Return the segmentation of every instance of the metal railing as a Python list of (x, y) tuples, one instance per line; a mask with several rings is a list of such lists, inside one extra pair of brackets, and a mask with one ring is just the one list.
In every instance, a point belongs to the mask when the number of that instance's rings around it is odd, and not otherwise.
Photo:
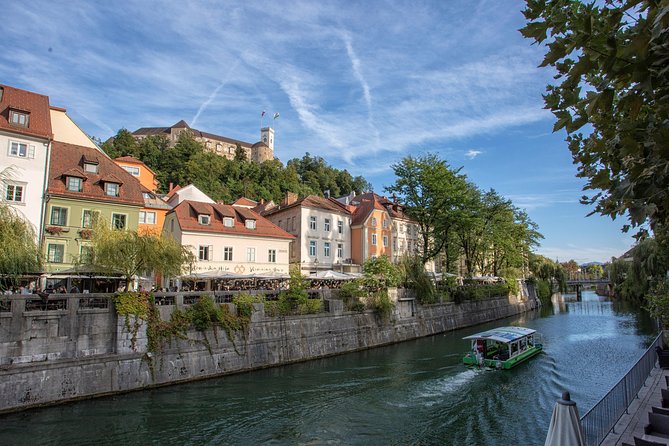
[(627, 409), (645, 383), (657, 360), (655, 347), (661, 344), (661, 340), (664, 332), (660, 333), (639, 360), (634, 364), (623, 378), (593, 407), (580, 418), (587, 445), (599, 445), (614, 428), (616, 423)]

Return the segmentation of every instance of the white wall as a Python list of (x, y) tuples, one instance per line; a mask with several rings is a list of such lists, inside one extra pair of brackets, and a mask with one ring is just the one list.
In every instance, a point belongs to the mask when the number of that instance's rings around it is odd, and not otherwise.
[(86, 133), (81, 130), (67, 114), (63, 109), (50, 109), (50, 114), (53, 136), (54, 134), (54, 140), (71, 144), (97, 149), (101, 151), (94, 142), (90, 139)]
[(193, 185), (188, 185), (176, 191), (172, 197), (168, 200), (168, 204), (173, 208), (182, 202), (187, 200), (213, 204), (216, 202), (213, 200)]
[[(32, 224), (39, 238), (42, 230), (41, 218), (43, 207), (43, 197), (45, 185), (45, 178), (47, 167), (47, 156), (50, 149), (49, 143), (45, 140), (18, 135), (7, 132), (0, 132), (0, 172), (11, 166), (11, 172), (4, 184), (0, 185), (2, 202), (6, 200), (6, 183), (24, 186), (22, 202), (7, 202)], [(27, 144), (28, 150), (25, 157), (13, 156), (9, 155), (10, 151), (10, 145), (11, 141)]]
[[(301, 233), (297, 241), (300, 252), (300, 262), (303, 269), (314, 270), (337, 269), (337, 262), (342, 263), (347, 259), (351, 258), (351, 216), (325, 210), (306, 207), (301, 207)], [(317, 254), (315, 257), (309, 254), (310, 241), (316, 241)], [(343, 257), (337, 257), (337, 247), (338, 243), (343, 243)], [(325, 256), (324, 247), (326, 242), (330, 242), (330, 257)], [(316, 217), (316, 230), (310, 229), (310, 220), (311, 216)], [(338, 220), (343, 222), (343, 232), (339, 235), (337, 225)], [(330, 231), (325, 231), (325, 219), (330, 219)]]

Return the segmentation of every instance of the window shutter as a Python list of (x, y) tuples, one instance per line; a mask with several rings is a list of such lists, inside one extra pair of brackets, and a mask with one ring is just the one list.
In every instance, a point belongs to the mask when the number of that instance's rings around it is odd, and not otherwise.
[(33, 159), (35, 158), (35, 146), (33, 145), (29, 145), (28, 152), (28, 158)]
[(213, 260), (213, 245), (209, 245), (208, 256), (209, 256), (208, 260)]

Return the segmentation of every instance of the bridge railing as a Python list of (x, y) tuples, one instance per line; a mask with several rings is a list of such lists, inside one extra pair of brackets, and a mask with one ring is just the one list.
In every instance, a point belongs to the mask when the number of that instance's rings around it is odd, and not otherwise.
[(638, 361), (634, 364), (621, 380), (593, 407), (580, 418), (587, 445), (594, 446), (599, 445), (614, 428), (616, 423), (627, 409), (645, 383), (656, 363), (656, 356), (655, 347), (661, 344), (662, 337), (664, 332), (660, 333)]

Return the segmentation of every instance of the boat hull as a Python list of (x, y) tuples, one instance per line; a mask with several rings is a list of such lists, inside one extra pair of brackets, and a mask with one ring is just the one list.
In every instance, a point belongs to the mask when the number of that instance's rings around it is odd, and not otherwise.
[[(534, 346), (511, 358), (505, 360), (493, 359), (483, 359), (481, 366), (506, 370), (510, 369), (523, 362), (539, 354), (543, 349), (541, 344), (535, 344)], [(479, 366), (477, 358), (473, 353), (468, 353), (463, 359), (463, 364), (471, 366)]]

